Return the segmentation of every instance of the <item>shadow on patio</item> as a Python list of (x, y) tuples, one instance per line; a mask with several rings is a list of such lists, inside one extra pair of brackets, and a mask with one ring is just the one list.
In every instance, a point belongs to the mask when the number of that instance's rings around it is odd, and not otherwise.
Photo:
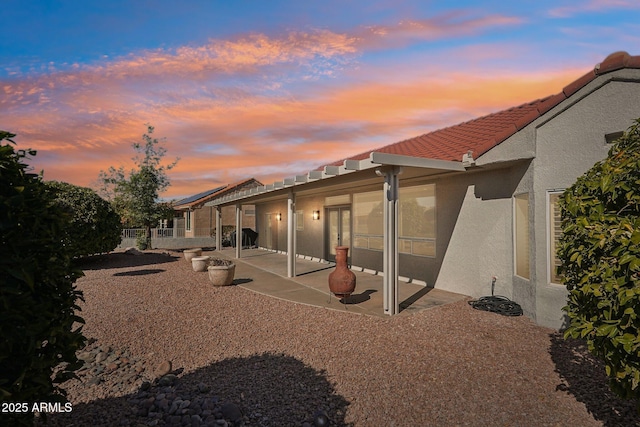
[[(354, 271), (357, 281), (355, 293), (349, 297), (341, 300), (330, 294), (328, 287), (328, 276), (334, 267), (333, 263), (319, 262), (296, 257), (296, 278), (287, 278), (287, 258), (284, 254), (258, 249), (244, 249), (239, 260), (235, 259), (235, 250), (224, 250), (220, 252), (208, 252), (202, 254), (233, 259), (236, 263), (236, 278), (234, 284), (259, 293), (298, 303), (381, 317), (385, 316), (383, 308), (383, 280), (381, 276), (358, 271)], [(468, 298), (467, 296), (400, 281), (398, 287), (400, 306), (400, 315), (406, 315), (422, 310)]]

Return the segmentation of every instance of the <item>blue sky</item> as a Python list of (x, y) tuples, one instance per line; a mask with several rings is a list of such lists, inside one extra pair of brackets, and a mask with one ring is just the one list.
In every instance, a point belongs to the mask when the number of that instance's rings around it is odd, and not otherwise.
[(165, 137), (169, 161), (178, 155), (181, 160), (170, 174), (172, 185), (164, 197), (177, 198), (252, 176), (267, 183), (307, 171), (325, 163), (559, 92), (615, 50), (640, 55), (640, 3), (635, 0), (533, 1), (221, 1), (4, 1), (0, 38), (0, 128), (17, 134), (18, 145), (39, 150), (31, 164), (46, 177), (92, 187), (100, 171), (112, 166), (131, 167), (132, 143), (139, 142), (148, 122), (156, 127), (156, 137)]

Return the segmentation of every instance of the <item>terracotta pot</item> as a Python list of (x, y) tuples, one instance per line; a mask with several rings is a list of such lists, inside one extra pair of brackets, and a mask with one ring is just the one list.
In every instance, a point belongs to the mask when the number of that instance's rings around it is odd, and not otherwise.
[(193, 270), (197, 272), (202, 272), (207, 271), (208, 263), (211, 257), (207, 256), (196, 256), (191, 259)]
[(223, 265), (209, 266), (207, 267), (209, 279), (213, 286), (228, 286), (232, 284), (234, 278), (235, 270), (235, 264), (232, 264), (228, 266)]
[(184, 256), (186, 260), (190, 262), (192, 258), (199, 256), (201, 256), (202, 252), (202, 248), (194, 248), (192, 249), (187, 249), (183, 251)]
[(356, 288), (356, 275), (347, 267), (347, 256), (349, 247), (343, 246), (336, 246), (336, 267), (334, 271), (329, 274), (328, 281), (330, 290), (337, 298), (345, 298), (350, 296)]

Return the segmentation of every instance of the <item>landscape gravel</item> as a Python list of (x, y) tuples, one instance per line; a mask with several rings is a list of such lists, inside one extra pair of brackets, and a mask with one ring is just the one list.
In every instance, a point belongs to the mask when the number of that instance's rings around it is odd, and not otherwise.
[(85, 363), (77, 377), (64, 385), (74, 409), (70, 413), (54, 413), (36, 424), (58, 426), (400, 426), (640, 426), (634, 402), (617, 399), (607, 388), (604, 370), (579, 341), (565, 341), (559, 333), (536, 325), (527, 317), (509, 317), (472, 309), (466, 300), (403, 316), (379, 318), (293, 303), (254, 293), (239, 286), (212, 287), (205, 273), (195, 273), (179, 252), (154, 251), (135, 256), (116, 252), (83, 261), (84, 276), (76, 284), (85, 293), (80, 315), (85, 319), (84, 334), (91, 339), (78, 355)]

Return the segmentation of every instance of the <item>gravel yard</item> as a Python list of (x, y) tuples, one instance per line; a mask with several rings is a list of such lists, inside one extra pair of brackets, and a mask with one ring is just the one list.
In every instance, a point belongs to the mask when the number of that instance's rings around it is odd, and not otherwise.
[(85, 295), (81, 315), (85, 320), (84, 334), (93, 340), (81, 354), (87, 366), (67, 388), (73, 412), (49, 415), (49, 425), (72, 426), (233, 425), (262, 426), (312, 426), (321, 410), (331, 421), (331, 425), (375, 426), (628, 426), (640, 423), (632, 402), (618, 400), (608, 390), (602, 369), (579, 342), (566, 342), (552, 330), (540, 327), (525, 317), (506, 317), (473, 309), (464, 301), (394, 318), (378, 318), (296, 304), (257, 294), (237, 286), (218, 288), (210, 286), (206, 273), (195, 273), (178, 252), (152, 251), (140, 256), (115, 253), (84, 261), (85, 276), (76, 282)]

